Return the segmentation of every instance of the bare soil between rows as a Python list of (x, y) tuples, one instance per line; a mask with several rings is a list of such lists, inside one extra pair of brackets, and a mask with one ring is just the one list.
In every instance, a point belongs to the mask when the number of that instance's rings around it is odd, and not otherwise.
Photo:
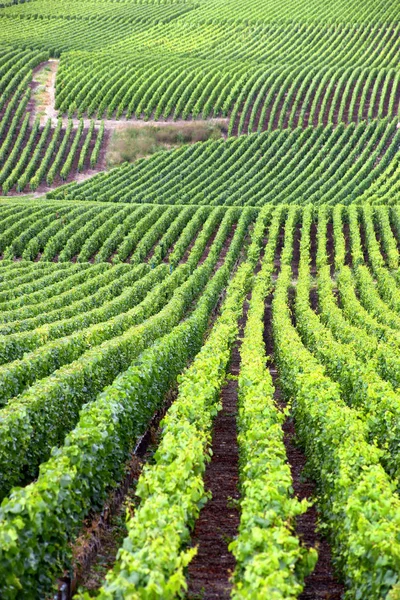
[[(214, 422), (212, 444), (212, 458), (206, 469), (205, 478), (206, 489), (212, 492), (212, 497), (200, 513), (192, 537), (192, 545), (198, 546), (198, 553), (188, 567), (188, 598), (202, 598), (202, 600), (229, 599), (232, 586), (230, 579), (235, 567), (235, 559), (228, 549), (229, 542), (237, 535), (240, 517), (237, 502), (240, 496), (238, 487), (239, 477), (239, 460), (236, 419), (237, 411), (237, 379), (228, 379), (221, 392), (222, 409), (217, 416)], [(237, 377), (240, 368), (239, 339), (233, 347), (229, 369), (229, 375)], [(246, 318), (245, 313), (239, 324), (242, 332)]]

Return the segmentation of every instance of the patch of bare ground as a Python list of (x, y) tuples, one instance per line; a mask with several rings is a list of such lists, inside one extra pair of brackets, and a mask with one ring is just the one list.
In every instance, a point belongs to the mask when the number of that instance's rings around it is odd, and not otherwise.
[(217, 262), (215, 266), (215, 271), (219, 269), (223, 264), (225, 260), (226, 255), (229, 249), (236, 230), (237, 228), (237, 223), (234, 223), (231, 228), (229, 233), (226, 239), (223, 247), (221, 251)]
[(301, 227), (301, 223), (297, 223), (295, 228), (293, 242), (293, 248), (292, 267), (293, 279), (297, 279), (298, 275), (298, 269), (300, 254)]
[(365, 231), (364, 225), (362, 221), (362, 219), (359, 224), (360, 239), (362, 252), (363, 252), (363, 256), (365, 264), (368, 264), (369, 260), (367, 246)]
[(335, 100), (332, 104), (333, 108), (332, 113), (332, 123), (335, 125), (339, 124), (338, 123), (338, 116), (340, 107), (342, 92), (343, 94), (343, 90), (340, 90), (340, 92), (339, 96), (337, 96)]
[(311, 276), (315, 276), (317, 272), (316, 260), (317, 250), (317, 224), (313, 221), (311, 225), (310, 234), (310, 251), (311, 257), (310, 270)]
[(319, 308), (318, 299), (318, 294), (317, 287), (314, 285), (310, 287), (309, 300), (310, 298), (310, 304), (314, 312), (318, 313)]
[(251, 116), (253, 112), (254, 103), (255, 99), (253, 99), (247, 111), (244, 121), (243, 128), (242, 130), (244, 134), (250, 134), (251, 132), (249, 129), (249, 127)]
[(109, 168), (127, 162), (132, 162), (140, 158), (146, 158), (159, 151), (173, 149), (185, 144), (193, 144), (197, 142), (204, 142), (211, 139), (217, 140), (224, 136), (225, 129), (222, 125), (203, 121), (190, 121), (179, 125), (170, 123), (161, 127), (158, 123), (139, 127), (134, 126), (128, 123), (122, 128), (110, 129), (110, 141), (107, 148), (106, 163)]
[[(177, 239), (170, 247), (166, 250), (165, 255), (162, 259), (163, 264), (164, 263), (168, 265), (170, 256), (173, 252), (175, 248), (178, 241)], [(185, 255), (188, 250), (190, 245), (193, 247), (193, 245), (198, 236), (199, 232), (197, 232), (194, 237), (194, 238), (190, 243), (190, 244), (186, 250)]]
[(372, 111), (372, 118), (376, 119), (378, 116), (379, 107), (382, 91), (382, 87), (383, 83), (381, 82), (374, 99)]
[(351, 241), (350, 236), (350, 230), (348, 222), (344, 222), (343, 225), (343, 233), (345, 241), (345, 265), (351, 267), (352, 265)]
[[(236, 420), (237, 408), (237, 377), (240, 369), (239, 338), (233, 346), (227, 381), (221, 392), (222, 409), (214, 420), (212, 443), (212, 457), (205, 471), (205, 488), (212, 492), (212, 497), (201, 511), (192, 536), (192, 545), (198, 547), (198, 551), (188, 568), (188, 598), (202, 598), (202, 600), (229, 600), (231, 587), (230, 578), (235, 567), (235, 559), (228, 549), (228, 545), (237, 533), (240, 519), (237, 503), (239, 496), (238, 484), (239, 476), (239, 461)], [(246, 317), (247, 303), (245, 303), (244, 314), (239, 324), (242, 334)]]
[(333, 223), (329, 220), (327, 224), (327, 242), (326, 246), (328, 261), (330, 268), (330, 272), (332, 278), (335, 271), (335, 265), (334, 261), (335, 257), (335, 249), (333, 229)]
[(280, 264), (281, 266), (280, 257), (283, 249), (285, 234), (285, 226), (283, 222), (280, 226), (278, 237), (277, 245), (274, 258), (274, 271), (272, 277), (275, 281), (277, 277), (280, 270)]
[(58, 116), (58, 112), (55, 108), (55, 87), (56, 77), (59, 65), (59, 60), (55, 59), (51, 59), (41, 63), (35, 67), (30, 85), (32, 92), (28, 110), (31, 114), (31, 118), (32, 124), (38, 115), (43, 125), (50, 118), (56, 126)]
[(365, 82), (363, 82), (363, 84), (359, 86), (359, 87), (355, 100), (354, 105), (353, 114), (349, 115), (350, 122), (351, 121), (353, 121), (357, 123), (359, 122), (359, 117), (360, 105), (363, 92), (363, 88), (365, 84)]

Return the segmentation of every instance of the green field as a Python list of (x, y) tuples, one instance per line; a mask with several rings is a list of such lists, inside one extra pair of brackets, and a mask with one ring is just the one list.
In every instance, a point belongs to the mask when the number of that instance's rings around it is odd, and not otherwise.
[(400, 4), (392, 0), (281, 0), (2, 0), (0, 10), (0, 600), (218, 600), (400, 600)]

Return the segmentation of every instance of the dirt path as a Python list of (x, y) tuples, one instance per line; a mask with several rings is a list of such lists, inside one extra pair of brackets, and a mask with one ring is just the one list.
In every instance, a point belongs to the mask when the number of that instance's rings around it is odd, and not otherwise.
[(41, 125), (44, 125), (50, 118), (53, 124), (57, 124), (58, 111), (55, 108), (55, 87), (56, 77), (59, 65), (59, 59), (50, 59), (47, 61), (39, 64), (33, 71), (32, 81), (30, 87), (33, 92), (31, 102), (29, 109), (31, 113), (31, 122), (33, 123), (37, 116), (40, 116)]
[[(229, 579), (235, 567), (235, 559), (228, 549), (228, 545), (237, 533), (240, 517), (237, 502), (239, 498), (238, 481), (239, 477), (236, 417), (237, 411), (237, 388), (238, 384), (236, 379), (228, 379), (221, 393), (222, 409), (214, 421), (212, 445), (212, 459), (207, 467), (205, 475), (205, 487), (212, 492), (212, 497), (200, 513), (193, 533), (192, 544), (198, 546), (198, 553), (188, 567), (188, 598), (202, 598), (202, 600), (229, 600), (231, 587)], [(239, 340), (233, 348), (229, 370), (229, 375), (238, 376), (240, 367)], [(242, 332), (245, 319), (245, 315), (239, 323)]]

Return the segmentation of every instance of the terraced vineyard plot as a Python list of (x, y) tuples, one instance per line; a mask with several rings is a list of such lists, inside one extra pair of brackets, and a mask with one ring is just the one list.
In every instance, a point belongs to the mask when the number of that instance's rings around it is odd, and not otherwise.
[[(291, 498), (292, 479), (285, 452), (282, 424), (285, 417), (273, 399), (274, 386), (265, 365), (266, 353), (263, 337), (264, 301), (272, 293), (272, 324), (274, 355), (283, 392), (293, 399), (293, 419), (308, 458), (308, 474), (315, 479), (319, 517), (325, 524), (335, 565), (350, 594), (367, 593), (376, 600), (395, 588), (396, 580), (383, 577), (388, 568), (397, 573), (398, 465), (397, 447), (398, 361), (398, 245), (400, 216), (397, 208), (308, 207), (264, 207), (261, 211), (228, 209), (179, 208), (178, 218), (200, 215), (197, 237), (181, 265), (126, 264), (9, 260), (0, 262), (2, 388), (1, 431), (1, 490), (6, 499), (0, 510), (0, 537), (13, 530), (16, 537), (0, 547), (4, 572), (0, 589), (4, 598), (14, 598), (18, 586), (37, 597), (50, 590), (62, 564), (68, 564), (69, 546), (90, 507), (100, 507), (114, 479), (119, 478), (130, 449), (189, 357), (200, 350), (211, 311), (230, 276), (246, 240), (252, 240), (228, 288), (226, 300), (205, 344), (180, 382), (178, 397), (168, 412), (154, 465), (146, 467), (138, 483), (139, 507), (127, 525), (129, 539), (101, 591), (100, 598), (119, 597), (135, 591), (140, 597), (156, 584), (161, 598), (186, 586), (183, 567), (193, 558), (189, 533), (207, 496), (202, 476), (206, 465), (213, 418), (220, 407), (218, 399), (245, 298), (251, 290), (242, 346), (238, 388), (238, 415), (241, 488), (239, 535), (230, 548), (236, 560), (232, 598), (240, 598), (247, 594), (269, 594), (272, 588), (290, 589), (299, 596), (318, 555), (303, 545), (292, 518), (305, 512), (310, 502)], [(353, 470), (351, 479), (338, 485), (325, 475), (338, 469)], [(372, 515), (361, 530), (353, 503)], [(259, 511), (274, 514), (273, 526), (254, 520)], [(116, 215), (128, 207), (95, 206), (101, 212)], [(4, 203), (2, 221), (16, 218), (9, 203)], [(263, 558), (271, 555), (288, 559), (286, 568)], [(347, 430), (340, 445), (333, 442), (339, 425)], [(37, 559), (29, 570), (21, 567), (32, 551)], [(37, 220), (46, 218), (46, 209), (30, 208)], [(366, 544), (371, 554), (359, 555), (356, 550), (358, 543)], [(55, 550), (49, 553), (39, 551), (45, 539)], [(156, 209), (142, 206), (135, 209), (150, 215)], [(9, 247), (14, 247), (19, 234), (16, 227)], [(74, 205), (74, 211), (92, 208), (83, 203)], [(378, 568), (375, 555), (386, 559)], [(377, 545), (376, 532), (382, 532), (382, 542)], [(18, 482), (26, 487), (9, 491)], [(30, 484), (41, 465), (39, 479)], [(66, 212), (70, 205), (55, 203)], [(43, 576), (38, 589), (38, 568)], [(160, 207), (165, 216), (172, 208)], [(62, 481), (63, 501), (58, 500)], [(52, 444), (60, 447), (50, 455)], [(20, 202), (21, 212), (30, 213)]]
[[(226, 212), (224, 208), (200, 207), (175, 207), (146, 205), (138, 206), (133, 209), (131, 205), (119, 205), (103, 203), (44, 203), (39, 201), (28, 205), (24, 203), (0, 203), (0, 214), (2, 221), (0, 228), (0, 250), (2, 258), (52, 262), (100, 263), (104, 262), (137, 264), (143, 261), (154, 267), (161, 262), (169, 262), (173, 268), (186, 259), (192, 243), (199, 235), (214, 234)], [(239, 218), (240, 210), (234, 209), (229, 212), (233, 219)], [(249, 209), (248, 214), (255, 215), (258, 211)]]
[(84, 171), (94, 167), (99, 159), (100, 147), (104, 133), (104, 127), (95, 125), (93, 120), (86, 129), (82, 120), (76, 127), (71, 120), (65, 126), (61, 120), (55, 125), (48, 119), (42, 126), (40, 115), (34, 116), (32, 112), (32, 68), (48, 59), (48, 53), (23, 50), (12, 50), (4, 45), (0, 49), (0, 68), (3, 74), (0, 84), (1, 95), (0, 100), (0, 183), (3, 195), (13, 192), (35, 191), (41, 186), (51, 186), (72, 178), (79, 171)]
[[(362, 26), (356, 31), (351, 25), (309, 27), (305, 25), (268, 26), (259, 24), (251, 29), (242, 24), (222, 25), (218, 21), (207, 27), (193, 22), (193, 14), (185, 20), (156, 26), (104, 51), (68, 55), (62, 60), (58, 77), (63, 86), (58, 95), (57, 106), (64, 113), (75, 103), (78, 111), (98, 116), (155, 119), (230, 116), (230, 132), (237, 133), (278, 128), (347, 122), (359, 122), (363, 119), (398, 115), (400, 95), (397, 66), (399, 53), (397, 24), (384, 30), (379, 26)], [(164, 49), (161, 57), (154, 50), (154, 46)], [(89, 82), (93, 85), (82, 87), (82, 82)], [(122, 87), (117, 84), (122, 79), (125, 83)], [(126, 56), (121, 65), (121, 54)]]
[[(356, 125), (286, 130), (208, 142), (157, 154), (148, 159), (113, 169), (80, 184), (72, 184), (49, 193), (49, 198), (109, 201), (118, 202), (240, 206), (261, 206), (265, 204), (294, 203), (345, 203), (358, 202), (364, 199), (389, 202), (396, 197), (397, 187), (400, 131), (395, 120), (384, 119)], [(389, 174), (391, 178), (390, 185), (385, 184)]]
[[(128, 121), (159, 121), (225, 119), (229, 135), (323, 127), (330, 128), (355, 124), (361, 128), (375, 120), (397, 121), (400, 107), (398, 8), (394, 1), (367, 10), (363, 4), (352, 10), (340, 3), (331, 3), (324, 9), (316, 2), (306, 12), (304, 3), (298, 4), (289, 19), (289, 5), (277, 14), (273, 3), (257, 3), (247, 7), (235, 1), (229, 2), (223, 12), (220, 3), (208, 1), (199, 5), (192, 1), (152, 2), (93, 0), (84, 5), (76, 0), (63, 0), (55, 7), (46, 0), (32, 0), (1, 6), (0, 11), (0, 92), (0, 182), (3, 194), (44, 192), (74, 178), (81, 179), (106, 166), (105, 155), (111, 133), (116, 123), (124, 125)], [(50, 57), (60, 59), (49, 108), (45, 107), (44, 114), (53, 116), (39, 121), (33, 94), (32, 71), (44, 65)]]

